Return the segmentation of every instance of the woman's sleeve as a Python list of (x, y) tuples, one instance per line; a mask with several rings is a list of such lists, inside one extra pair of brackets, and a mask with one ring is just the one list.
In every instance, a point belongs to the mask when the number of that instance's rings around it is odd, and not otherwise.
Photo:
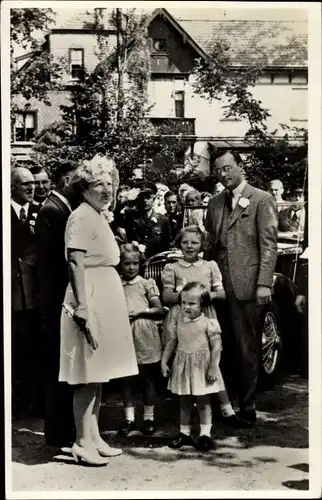
[(211, 289), (223, 289), (222, 278), (222, 276), (217, 263), (214, 261), (210, 261), (211, 277)]
[(160, 293), (155, 281), (153, 278), (150, 278), (146, 280), (146, 289), (147, 297), (149, 300), (155, 297), (159, 297), (160, 295)]
[(166, 264), (166, 265), (163, 270), (161, 276), (161, 280), (164, 288), (165, 287), (166, 287), (174, 289), (176, 286), (176, 282), (174, 266), (173, 264)]
[(65, 243), (66, 249), (70, 248), (78, 250), (87, 250), (89, 242), (92, 238), (93, 231), (89, 222), (85, 215), (78, 212), (73, 212), (69, 217), (66, 227), (65, 234)]

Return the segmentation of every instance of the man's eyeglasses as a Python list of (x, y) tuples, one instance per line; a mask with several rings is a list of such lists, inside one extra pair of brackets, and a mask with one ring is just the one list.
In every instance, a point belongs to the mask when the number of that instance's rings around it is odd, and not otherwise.
[(215, 168), (215, 172), (218, 174), (222, 173), (220, 172), (224, 172), (226, 173), (231, 171), (234, 167), (235, 166), (229, 165), (225, 165), (227, 166), (219, 167)]

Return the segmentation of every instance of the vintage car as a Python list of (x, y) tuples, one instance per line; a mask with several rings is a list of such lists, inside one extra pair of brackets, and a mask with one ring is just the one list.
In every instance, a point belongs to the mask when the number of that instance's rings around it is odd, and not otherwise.
[[(265, 385), (275, 383), (285, 371), (297, 371), (299, 362), (301, 345), (301, 329), (302, 321), (295, 306), (296, 290), (296, 277), (299, 257), (302, 252), (303, 232), (301, 229), (297, 231), (278, 231), (278, 255), (273, 287), (273, 300), (269, 305), (261, 310), (262, 340), (262, 354), (261, 383)], [(153, 256), (145, 262), (144, 277), (154, 277), (160, 289), (162, 289), (161, 272), (166, 263), (173, 262), (181, 257), (181, 251), (175, 248), (167, 252), (163, 252)], [(293, 206), (303, 209), (304, 203), (284, 202), (279, 211), (289, 210)], [(184, 226), (189, 220), (189, 212), (192, 207), (185, 207), (184, 220)], [(204, 205), (192, 208), (206, 210)]]

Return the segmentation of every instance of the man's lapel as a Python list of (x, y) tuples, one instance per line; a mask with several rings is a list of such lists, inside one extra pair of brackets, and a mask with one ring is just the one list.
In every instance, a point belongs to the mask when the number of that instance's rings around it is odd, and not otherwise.
[(248, 207), (242, 207), (239, 205), (239, 201), (242, 197), (243, 198), (249, 199), (252, 195), (252, 190), (248, 183), (246, 184), (236, 205), (230, 217), (230, 219), (228, 223), (228, 228), (230, 228), (238, 219), (241, 215)]
[(220, 230), (222, 223), (223, 214), (225, 203), (225, 196), (224, 192), (223, 192), (216, 196), (216, 203), (214, 207), (215, 224), (216, 228), (216, 234), (218, 235), (220, 234)]

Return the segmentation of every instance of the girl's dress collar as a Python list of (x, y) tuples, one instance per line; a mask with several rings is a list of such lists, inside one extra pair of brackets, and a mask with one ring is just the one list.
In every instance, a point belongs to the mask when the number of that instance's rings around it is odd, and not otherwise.
[(196, 260), (198, 261), (192, 262), (188, 262), (182, 259), (179, 259), (178, 263), (182, 266), (185, 267), (199, 267), (203, 264), (203, 260), (201, 259)]
[(185, 316), (183, 316), (183, 322), (185, 323), (189, 323), (196, 322), (205, 315), (203, 314), (205, 313), (201, 313), (198, 317), (191, 319)]
[(122, 285), (130, 285), (135, 284), (142, 280), (142, 277), (138, 275), (136, 277), (129, 281), (123, 279), (123, 278), (121, 279)]

